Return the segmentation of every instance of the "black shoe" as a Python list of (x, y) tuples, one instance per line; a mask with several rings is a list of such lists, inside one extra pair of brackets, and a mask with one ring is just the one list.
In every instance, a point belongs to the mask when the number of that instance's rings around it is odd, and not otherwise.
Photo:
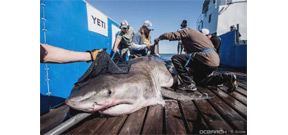
[(197, 89), (196, 85), (192, 83), (193, 84), (188, 85), (183, 83), (184, 84), (179, 85), (178, 88), (178, 89), (182, 90), (191, 91), (196, 91)]
[(228, 87), (228, 91), (227, 89), (228, 92), (232, 92), (236, 90), (238, 86), (237, 79), (236, 75), (233, 73), (225, 73), (225, 74), (227, 77), (227, 81), (224, 85)]

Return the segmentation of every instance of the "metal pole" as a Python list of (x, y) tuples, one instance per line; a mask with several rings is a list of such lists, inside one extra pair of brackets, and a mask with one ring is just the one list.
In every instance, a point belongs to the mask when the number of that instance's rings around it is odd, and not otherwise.
[(236, 35), (236, 40), (238, 46), (239, 44), (239, 35), (240, 37), (239, 32), (239, 24), (237, 24)]
[(78, 123), (92, 114), (94, 113), (80, 113), (76, 115), (64, 122), (59, 125), (48, 132), (43, 135), (58, 135), (62, 133), (73, 126)]

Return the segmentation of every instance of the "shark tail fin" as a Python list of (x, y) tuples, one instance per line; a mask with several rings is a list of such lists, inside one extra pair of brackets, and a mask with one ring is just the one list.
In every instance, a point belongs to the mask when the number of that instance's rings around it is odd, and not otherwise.
[(184, 92), (178, 92), (170, 90), (165, 88), (161, 88), (161, 93), (164, 98), (174, 99), (180, 101), (185, 101), (198, 100), (209, 99), (215, 97), (212, 95), (208, 95), (207, 93), (197, 94), (190, 93), (186, 92), (182, 91)]

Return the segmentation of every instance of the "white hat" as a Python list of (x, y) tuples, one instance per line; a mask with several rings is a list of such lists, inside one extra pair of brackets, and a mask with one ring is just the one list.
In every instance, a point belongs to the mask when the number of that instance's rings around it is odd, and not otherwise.
[(128, 21), (126, 20), (122, 20), (120, 26), (120, 28), (127, 28), (128, 26)]
[(204, 28), (203, 29), (202, 27), (201, 32), (203, 35), (207, 35), (211, 33), (210, 32), (208, 29)]
[(145, 25), (149, 30), (153, 30), (152, 23), (150, 21), (146, 20), (144, 23), (144, 27)]

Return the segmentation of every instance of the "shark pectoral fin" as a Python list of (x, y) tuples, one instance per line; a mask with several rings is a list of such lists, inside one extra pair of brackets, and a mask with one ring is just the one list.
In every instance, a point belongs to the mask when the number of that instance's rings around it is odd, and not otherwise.
[(161, 92), (162, 96), (166, 98), (173, 99), (180, 101), (185, 101), (196, 100), (209, 99), (215, 97), (212, 95), (210, 95), (206, 93), (200, 94), (196, 94), (184, 92), (178, 92), (166, 89), (167, 88), (161, 88)]
[(203, 99), (210, 99), (214, 97), (214, 95), (209, 95), (208, 93), (205, 93), (201, 94)]

